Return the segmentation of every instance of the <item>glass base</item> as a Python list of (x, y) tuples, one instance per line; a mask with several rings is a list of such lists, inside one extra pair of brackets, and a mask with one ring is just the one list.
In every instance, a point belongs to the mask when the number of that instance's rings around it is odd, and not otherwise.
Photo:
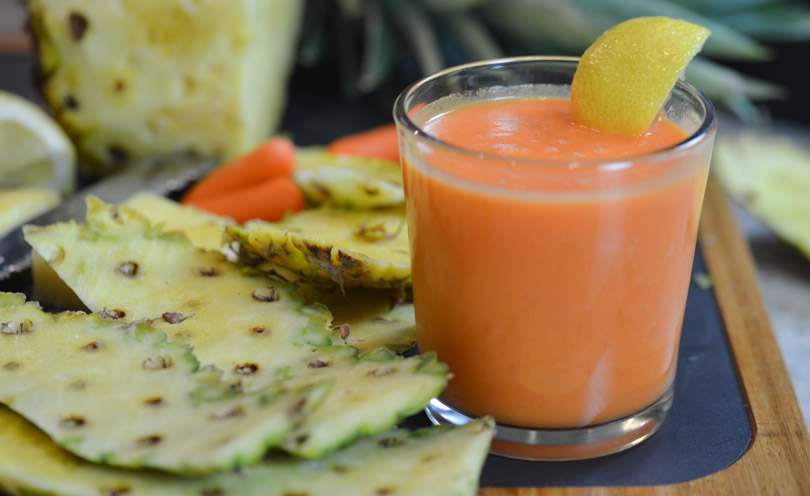
[[(593, 458), (612, 454), (635, 446), (655, 433), (661, 426), (671, 407), (675, 390), (671, 387), (664, 395), (651, 405), (638, 413), (613, 421), (597, 425), (573, 429), (533, 429), (501, 424), (497, 424), (490, 450), (494, 454), (519, 459), (552, 461), (561, 461)], [(474, 419), (435, 398), (429, 402), (425, 410), (433, 424), (449, 424), (462, 425)]]

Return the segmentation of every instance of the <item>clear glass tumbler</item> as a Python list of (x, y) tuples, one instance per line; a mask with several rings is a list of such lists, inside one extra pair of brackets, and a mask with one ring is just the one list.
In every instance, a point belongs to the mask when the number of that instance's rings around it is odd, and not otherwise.
[[(582, 158), (575, 152), (569, 159), (515, 158), (514, 154), (481, 152), (475, 145), (440, 139), (425, 129), (448, 112), (468, 104), (540, 98), (563, 100), (570, 97), (570, 86), (578, 59), (566, 57), (523, 57), (474, 63), (449, 69), (412, 84), (399, 96), (394, 109), (405, 181), (419, 351), (435, 350), (453, 373), (448, 389), (426, 409), (434, 423), (463, 423), (476, 416), (492, 415), (498, 423), (492, 452), (519, 458), (553, 460), (588, 458), (617, 452), (639, 443), (659, 429), (672, 403), (678, 344), (692, 266), (699, 217), (716, 125), (714, 107), (700, 92), (682, 81), (676, 84), (661, 112), (681, 133), (678, 141), (662, 149), (625, 156)], [(478, 123), (473, 120), (463, 126), (474, 132)], [(505, 128), (521, 123), (505, 120)]]

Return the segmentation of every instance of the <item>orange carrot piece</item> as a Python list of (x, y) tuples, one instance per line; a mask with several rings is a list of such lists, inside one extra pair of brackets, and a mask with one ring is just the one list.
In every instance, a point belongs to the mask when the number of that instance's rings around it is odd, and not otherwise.
[(276, 177), (288, 176), (292, 173), (295, 163), (295, 147), (289, 139), (281, 137), (275, 137), (270, 139), (251, 152), (235, 159), (217, 169), (190, 189), (183, 198), (182, 203), (191, 203), (207, 198), (213, 198), (223, 194), (254, 185)]
[(305, 201), (303, 195), (298, 187), (290, 177), (277, 177), (272, 179), (237, 190), (226, 192), (218, 196), (201, 198), (188, 203), (198, 208), (212, 213), (229, 217), (237, 222), (242, 223), (254, 219), (273, 221), (281, 220), (285, 213), (299, 211), (305, 207)]
[(395, 124), (388, 124), (362, 132), (345, 136), (334, 141), (328, 145), (327, 150), (336, 154), (386, 159), (394, 162), (399, 163), (399, 154), (397, 137)]

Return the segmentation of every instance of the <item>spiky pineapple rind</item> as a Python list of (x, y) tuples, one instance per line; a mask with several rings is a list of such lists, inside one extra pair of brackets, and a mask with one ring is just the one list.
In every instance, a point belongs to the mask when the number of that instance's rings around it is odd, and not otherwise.
[[(295, 455), (306, 458), (320, 458), (363, 437), (376, 434), (391, 428), (405, 418), (422, 410), (430, 399), (438, 395), (446, 387), (449, 376), (447, 365), (437, 361), (435, 352), (408, 358), (399, 357), (387, 350), (381, 349), (364, 355), (344, 369), (339, 369), (346, 364), (338, 363), (322, 370), (329, 377), (330, 372), (338, 370), (340, 375), (334, 376), (335, 386), (342, 394), (327, 397), (320, 409), (309, 416), (282, 441), (282, 448)], [(377, 386), (371, 382), (383, 377), (387, 379)], [(386, 404), (385, 410), (375, 407), (377, 401)], [(359, 402), (365, 401), (365, 408), (355, 406)], [(375, 398), (376, 403), (365, 400), (370, 397)], [(403, 381), (395, 381), (398, 375)], [(352, 416), (346, 421), (346, 415)]]
[[(191, 343), (201, 362), (219, 365), (235, 388), (251, 391), (263, 384), (275, 384), (282, 380), (284, 387), (304, 387), (334, 380), (333, 393), (328, 395), (321, 406), (306, 417), (295, 431), (307, 435), (306, 442), (290, 444), (288, 435), (282, 443), (285, 449), (313, 456), (331, 451), (362, 434), (371, 434), (388, 428), (405, 415), (419, 410), (445, 386), (445, 370), (420, 371), (421, 358), (393, 361), (397, 374), (380, 376), (364, 382), (366, 372), (373, 372), (380, 364), (357, 360), (358, 349), (348, 346), (331, 346), (330, 312), (322, 305), (308, 305), (294, 295), (295, 286), (245, 272), (226, 261), (221, 254), (193, 249), (181, 238), (168, 240), (154, 233), (148, 222), (126, 208), (117, 208), (90, 200), (87, 216), (102, 236), (91, 241), (82, 240), (80, 227), (71, 223), (37, 229), (28, 239), (40, 253), (49, 250), (61, 254), (53, 264), (60, 274), (93, 309), (107, 309), (114, 314), (118, 310), (129, 319), (163, 315), (164, 322), (156, 321), (174, 339)], [(292, 318), (272, 324), (273, 315), (261, 313), (259, 320), (253, 320), (255, 310), (265, 308), (291, 311)], [(195, 267), (206, 266), (207, 276), (192, 275), (185, 267)], [(179, 304), (188, 300), (197, 305), (187, 309)], [(228, 287), (215, 286), (213, 281), (228, 282)], [(346, 372), (348, 376), (332, 376), (339, 370)], [(82, 266), (87, 258), (93, 259), (93, 265)], [(183, 297), (173, 301), (176, 292)], [(166, 288), (156, 294), (154, 288)]]
[(330, 153), (320, 147), (297, 149), (294, 179), (302, 190), (311, 205), (331, 205), (339, 208), (364, 210), (389, 207), (404, 203), (404, 195), (402, 174), (399, 164), (381, 159), (338, 155)]
[(400, 430), (365, 439), (324, 459), (310, 461), (285, 458), (275, 458), (244, 469), (239, 473), (227, 472), (195, 477), (179, 476), (151, 471), (135, 471), (88, 463), (60, 449), (40, 431), (22, 418), (0, 405), (0, 489), (13, 496), (47, 495), (52, 496), (90, 496), (120, 494), (139, 496), (158, 494), (169, 496), (199, 496), (203, 494), (238, 494), (242, 496), (277, 496), (302, 493), (353, 496), (360, 494), (374, 494), (388, 483), (398, 490), (395, 494), (418, 494), (422, 496), (472, 496), (476, 493), (477, 483), (493, 430), (491, 420), (483, 419), (459, 428), (433, 427), (412, 432)]
[(333, 315), (332, 324), (332, 343), (357, 347), (362, 354), (381, 348), (385, 348), (397, 354), (401, 354), (415, 345), (415, 319), (413, 303), (401, 301), (405, 296), (400, 291), (372, 290), (357, 288), (341, 291), (336, 288), (324, 291), (312, 284), (300, 282), (300, 287), (296, 294), (309, 302), (317, 302), (325, 305)]
[[(276, 381), (273, 368), (253, 367), (261, 363), (281, 369), (306, 358), (308, 347), (318, 347), (331, 344), (330, 313), (321, 305), (309, 305), (295, 295), (296, 285), (272, 279), (258, 273), (247, 273), (227, 260), (223, 254), (195, 248), (181, 233), (164, 233), (135, 211), (123, 206), (115, 207), (91, 197), (88, 201), (87, 222), (82, 225), (72, 222), (25, 229), (26, 240), (43, 256), (89, 308), (97, 311), (120, 309), (127, 319), (157, 318), (156, 324), (169, 334), (171, 340), (187, 341), (194, 345), (196, 355), (205, 363), (214, 363), (212, 356), (223, 357), (224, 345), (232, 354), (220, 364), (227, 377), (242, 388), (260, 387)], [(228, 343), (221, 342), (225, 333), (229, 333)], [(94, 258), (92, 266), (85, 262), (88, 258)], [(278, 346), (284, 343), (290, 344), (290, 349)], [(267, 357), (277, 357), (279, 364)], [(154, 288), (165, 288), (157, 293)]]
[(128, 324), (97, 314), (65, 313), (54, 315), (43, 312), (36, 302), (25, 302), (19, 294), (1, 297), (0, 306), (0, 401), (28, 418), (53, 437), (56, 443), (87, 459), (100, 463), (131, 467), (147, 467), (187, 474), (196, 474), (228, 469), (260, 459), (268, 447), (277, 445), (298, 422), (321, 402), (332, 384), (328, 381), (280, 392), (274, 390), (245, 394), (232, 391), (229, 384), (220, 380), (221, 371), (209, 366), (202, 368), (186, 343), (167, 341), (166, 334), (145, 320)]
[(240, 242), (240, 256), (249, 262), (258, 257), (283, 266), (301, 275), (304, 280), (319, 283), (331, 282), (341, 288), (363, 287), (370, 288), (401, 288), (410, 284), (411, 272), (405, 216), (403, 209), (395, 209), (371, 211), (349, 211), (327, 208), (307, 210), (287, 217), (277, 224), (258, 221), (250, 222), (241, 227), (229, 226), (225, 231), (232, 241)]

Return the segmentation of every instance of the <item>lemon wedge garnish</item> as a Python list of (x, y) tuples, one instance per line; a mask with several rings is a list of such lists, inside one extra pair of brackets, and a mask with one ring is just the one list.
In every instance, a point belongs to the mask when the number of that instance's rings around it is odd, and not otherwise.
[(663, 17), (641, 17), (625, 21), (607, 30), (586, 50), (580, 61), (571, 86), (571, 103), (574, 122), (596, 130), (625, 135), (639, 136), (646, 132), (676, 81), (692, 58), (699, 52), (710, 33), (708, 29), (685, 21)]
[(52, 189), (64, 194), (71, 192), (75, 187), (76, 153), (73, 144), (56, 122), (42, 110), (30, 101), (11, 93), (0, 91), (0, 187), (10, 187), (33, 186)]

